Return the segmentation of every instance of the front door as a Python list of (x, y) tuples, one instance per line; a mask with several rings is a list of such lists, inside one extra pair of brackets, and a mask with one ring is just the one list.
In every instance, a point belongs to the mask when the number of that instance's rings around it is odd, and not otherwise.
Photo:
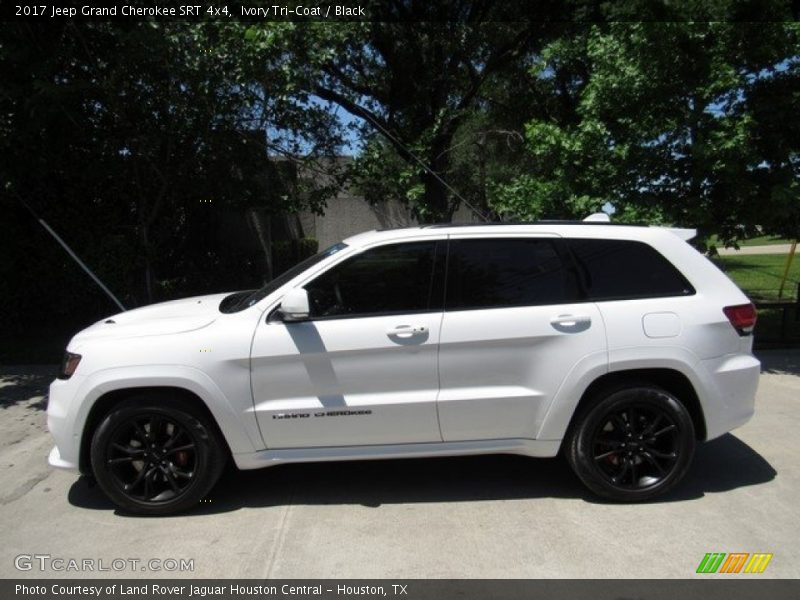
[(261, 322), (254, 338), (251, 363), (254, 407), (267, 448), (346, 446), (441, 441), (436, 408), (439, 379), (437, 357), (442, 310), (441, 266), (444, 260), (443, 242), (421, 242), (386, 244), (370, 248), (342, 261), (303, 286), (309, 294), (311, 312), (309, 321), (297, 323)]

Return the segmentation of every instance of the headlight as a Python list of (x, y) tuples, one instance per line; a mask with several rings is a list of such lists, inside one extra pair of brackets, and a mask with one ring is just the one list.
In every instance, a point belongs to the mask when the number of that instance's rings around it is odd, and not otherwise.
[(65, 380), (70, 378), (77, 368), (82, 357), (78, 354), (67, 352), (65, 352), (61, 365), (61, 368), (57, 378)]

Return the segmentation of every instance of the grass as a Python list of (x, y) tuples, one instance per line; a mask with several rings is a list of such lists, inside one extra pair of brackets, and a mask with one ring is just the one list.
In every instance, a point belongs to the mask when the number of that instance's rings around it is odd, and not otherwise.
[(774, 236), (761, 236), (745, 240), (739, 244), (744, 247), (748, 246), (779, 245), (790, 244), (791, 240), (786, 239)]
[[(713, 259), (750, 298), (757, 302), (779, 301), (778, 292), (787, 259), (786, 254), (772, 254), (768, 255), (733, 255), (719, 256)], [(756, 345), (767, 348), (772, 343), (776, 343), (780, 346), (800, 340), (800, 320), (796, 319), (797, 313), (793, 306), (784, 316), (784, 309), (774, 308), (766, 308), (762, 306), (759, 310), (755, 336)], [(798, 281), (800, 281), (800, 256), (796, 255), (792, 263), (781, 300), (789, 302), (797, 300)]]
[[(754, 246), (777, 245), (790, 244), (791, 240), (775, 236), (759, 236), (738, 242), (740, 247)], [(712, 235), (708, 239), (707, 243), (709, 246), (713, 245), (718, 247), (718, 249), (724, 247), (716, 235)]]
[[(769, 255), (730, 255), (715, 257), (714, 262), (732, 278), (743, 291), (755, 300), (777, 300), (780, 285), (787, 258), (785, 254), (771, 254)], [(800, 281), (800, 256), (795, 256), (784, 288), (783, 299), (788, 301), (796, 299), (798, 281)]]

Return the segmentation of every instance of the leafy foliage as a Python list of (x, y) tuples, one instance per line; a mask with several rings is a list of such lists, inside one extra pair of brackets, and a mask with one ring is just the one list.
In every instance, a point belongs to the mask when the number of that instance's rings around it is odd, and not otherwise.
[[(305, 208), (322, 213), (329, 198), (346, 185), (374, 203), (394, 198), (408, 205), (421, 222), (451, 220), (465, 198), (479, 215), (493, 219), (579, 218), (613, 204), (615, 220), (694, 226), (730, 245), (755, 231), (797, 239), (800, 229), (800, 29), (781, 0), (739, 0), (596, 3), (549, 1), (535, 3), (526, 21), (500, 0), (449, 0), (433, 3), (369, 0), (375, 22), (241, 22), (7, 23), (0, 25), (0, 189), (2, 200), (0, 274), (6, 293), (0, 295), (0, 328), (4, 336), (29, 334), (32, 323), (43, 331), (72, 330), (115, 309), (22, 207), (21, 199), (47, 220), (129, 306), (200, 292), (256, 286), (271, 276), (269, 256), (277, 270), (310, 251), (314, 242), (269, 245), (264, 224)], [(354, 137), (361, 148), (353, 161), (331, 160)]]
[(297, 169), (285, 169), (269, 157), (281, 153), (286, 165), (333, 153), (338, 136), (335, 121), (323, 110), (309, 110), (293, 93), (291, 77), (255, 78), (243, 43), (216, 24), (138, 22), (123, 25), (100, 23), (4, 24), (0, 53), (0, 76), (4, 82), (0, 102), (0, 170), (5, 215), (0, 230), (6, 248), (0, 258), (0, 273), (10, 290), (0, 301), (4, 330), (23, 330), (31, 324), (17, 315), (37, 315), (37, 325), (87, 322), (115, 309), (21, 206), (20, 199), (49, 222), (129, 307), (181, 295), (258, 285), (270, 276), (254, 236), (243, 235), (251, 209), (268, 216), (294, 212), (304, 205), (319, 210), (336, 186), (336, 180), (296, 177)]
[(569, 110), (561, 114), (548, 113), (526, 124), (527, 151), (534, 160), (534, 170), (499, 188), (495, 201), (499, 209), (518, 218), (558, 212), (577, 216), (610, 201), (619, 212), (616, 217), (664, 221), (718, 233), (724, 242), (732, 242), (754, 232), (755, 224), (767, 231), (792, 237), (798, 236), (798, 152), (800, 140), (792, 113), (800, 106), (800, 49), (796, 24), (768, 23), (753, 24), (652, 22), (593, 25), (583, 34), (549, 44), (532, 74), (549, 95), (562, 97)]
[[(311, 94), (361, 120), (366, 150), (355, 164), (355, 176), (369, 194), (388, 193), (410, 204), (422, 221), (449, 220), (460, 200), (444, 182), (452, 176), (452, 145), (460, 128), (480, 109), (491, 88), (501, 83), (519, 61), (556, 33), (557, 27), (515, 20), (513, 10), (501, 2), (456, 0), (440, 3), (411, 3), (400, 0), (392, 0), (372, 6), (374, 23), (318, 23), (288, 24), (276, 29), (272, 24), (248, 25), (244, 36), (256, 51), (267, 55), (279, 46), (290, 71), (295, 75), (298, 94)], [(553, 14), (560, 14), (559, 3), (546, 2)], [(477, 18), (483, 21), (478, 27), (469, 22)], [(390, 22), (392, 16), (411, 19)], [(419, 158), (433, 173), (420, 166)]]

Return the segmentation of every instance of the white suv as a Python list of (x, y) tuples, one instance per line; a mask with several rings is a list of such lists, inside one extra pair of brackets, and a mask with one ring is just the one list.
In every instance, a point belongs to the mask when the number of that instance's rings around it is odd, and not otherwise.
[(243, 470), (291, 462), (506, 453), (552, 458), (562, 448), (579, 478), (595, 493), (613, 500), (642, 501), (671, 489), (688, 471), (697, 440), (709, 440), (745, 423), (752, 416), (760, 366), (751, 351), (756, 312), (747, 297), (709, 261), (684, 241), (686, 230), (598, 224), (545, 222), (531, 225), (435, 226), (361, 233), (301, 263), (258, 290), (191, 298), (154, 305), (111, 316), (78, 333), (70, 342), (60, 377), (51, 384), (47, 423), (56, 441), (49, 463), (93, 475), (109, 497), (125, 510), (160, 515), (189, 508), (209, 493), (229, 457)]

